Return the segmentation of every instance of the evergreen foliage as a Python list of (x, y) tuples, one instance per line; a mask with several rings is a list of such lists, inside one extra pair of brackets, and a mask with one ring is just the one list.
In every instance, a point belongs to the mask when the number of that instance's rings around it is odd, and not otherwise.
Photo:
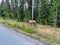
[[(38, 21), (36, 22), (44, 25), (51, 25), (55, 26), (55, 27), (59, 25), (60, 27), (60, 1), (58, 0), (34, 0), (34, 7), (33, 11), (34, 9), (33, 15), (34, 13), (33, 17), (34, 15), (34, 20)], [(5, 19), (6, 18), (14, 19), (21, 22), (25, 21), (25, 22), (32, 19), (32, 0), (4, 0), (6, 1), (2, 0), (1, 4), (0, 5), (0, 16)], [(26, 6), (26, 4), (27, 4), (27, 5)]]

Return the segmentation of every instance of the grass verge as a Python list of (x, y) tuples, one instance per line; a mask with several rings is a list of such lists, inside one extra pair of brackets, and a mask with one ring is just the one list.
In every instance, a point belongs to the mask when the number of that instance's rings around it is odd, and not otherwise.
[[(53, 30), (51, 32), (51, 29), (49, 30), (42, 29), (42, 27), (45, 28), (47, 27), (42, 26), (40, 31), (39, 29), (39, 33), (37, 32), (32, 28), (28, 28), (26, 23), (15, 21), (17, 20), (13, 20), (9, 19), (3, 20), (3, 18), (0, 18), (0, 23), (2, 23), (2, 24), (10, 26), (20, 30), (21, 28), (21, 31), (31, 34), (33, 34), (36, 38), (43, 40), (45, 42), (51, 43), (51, 45), (59, 45), (60, 43), (60, 38), (56, 38), (57, 37), (56, 34), (54, 34), (58, 32), (57, 31)], [(58, 31), (59, 33), (60, 32), (59, 29)], [(37, 37), (35, 36), (37, 35)], [(59, 34), (58, 36), (60, 36)], [(40, 27), (40, 26), (39, 25), (39, 27)], [(48, 26), (48, 28), (49, 28), (49, 27)], [(37, 30), (38, 30), (38, 29), (37, 28)], [(35, 34), (36, 32), (36, 35)], [(55, 36), (56, 36), (56, 37), (55, 37)]]

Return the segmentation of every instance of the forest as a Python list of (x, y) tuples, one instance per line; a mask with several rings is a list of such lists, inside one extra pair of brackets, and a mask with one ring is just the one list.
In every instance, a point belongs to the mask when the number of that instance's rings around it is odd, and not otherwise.
[[(0, 25), (2, 25), (6, 26), (10, 28), (10, 27), (14, 29), (16, 29), (14, 30), (20, 33), (26, 34), (26, 33), (32, 37), (36, 38), (38, 40), (43, 40), (41, 41), (46, 42), (52, 45), (60, 45), (60, 0), (2, 0), (0, 3)], [(30, 25), (30, 26), (29, 28), (28, 21), (30, 20), (35, 20), (37, 22), (36, 25)]]
[(57, 27), (55, 26), (60, 26), (60, 0), (2, 0), (2, 2), (0, 4), (0, 17), (5, 18), (3, 19), (7, 18), (16, 20), (20, 22), (27, 22), (27, 21), (32, 19), (32, 6), (33, 8), (33, 20), (34, 20), (38, 21), (36, 22), (43, 25), (51, 25)]

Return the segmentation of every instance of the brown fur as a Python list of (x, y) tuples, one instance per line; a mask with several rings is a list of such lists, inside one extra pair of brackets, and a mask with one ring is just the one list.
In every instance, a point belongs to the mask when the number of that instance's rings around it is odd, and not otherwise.
[(34, 20), (29, 20), (28, 22), (28, 26), (31, 27), (31, 26), (35, 27), (36, 25), (36, 21)]

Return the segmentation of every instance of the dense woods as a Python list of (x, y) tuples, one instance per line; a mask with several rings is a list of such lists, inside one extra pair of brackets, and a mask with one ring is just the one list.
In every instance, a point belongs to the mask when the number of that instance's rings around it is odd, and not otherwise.
[[(37, 23), (45, 25), (52, 25), (56, 27), (56, 26), (60, 26), (60, 0), (2, 0), (2, 2), (0, 4), (0, 17), (4, 18), (5, 20), (5, 18), (9, 19), (7, 18), (12, 19), (22, 22), (27, 22), (27, 21), (32, 19), (32, 5), (34, 8), (33, 9), (33, 19), (37, 21)], [(34, 6), (33, 5), (34, 2)], [(33, 2), (32, 3), (32, 1), (33, 1)]]

